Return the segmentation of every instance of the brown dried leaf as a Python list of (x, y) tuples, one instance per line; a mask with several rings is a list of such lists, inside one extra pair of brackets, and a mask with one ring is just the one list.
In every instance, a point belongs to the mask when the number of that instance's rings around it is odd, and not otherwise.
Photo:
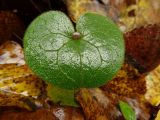
[(136, 61), (142, 69), (141, 72), (147, 72), (152, 70), (157, 67), (160, 63), (160, 25), (148, 25), (144, 27), (137, 28), (125, 34), (124, 35), (126, 46), (126, 54), (128, 55)]
[(144, 96), (144, 95), (146, 91), (146, 82), (144, 76), (145, 75), (140, 74), (137, 69), (136, 69), (132, 66), (126, 63), (122, 66), (122, 67), (120, 71), (118, 73), (113, 80), (110, 81), (105, 85), (100, 88), (105, 91), (111, 91), (109, 92), (114, 93), (118, 95), (125, 96), (129, 98), (141, 97), (143, 100)]

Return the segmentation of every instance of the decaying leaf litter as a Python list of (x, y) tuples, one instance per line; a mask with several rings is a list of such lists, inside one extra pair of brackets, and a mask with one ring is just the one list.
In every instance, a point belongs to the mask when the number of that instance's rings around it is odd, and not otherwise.
[[(83, 2), (78, 0), (77, 1), (67, 0), (69, 1), (65, 0), (67, 6), (69, 15), (70, 15), (73, 20), (82, 13), (80, 12), (83, 11), (96, 11), (92, 8), (96, 8), (99, 13), (104, 13), (102, 12), (103, 10), (106, 16), (106, 8), (104, 6), (112, 5), (114, 7), (109, 7), (109, 12), (107, 15), (110, 15), (113, 19), (119, 25), (121, 30), (126, 32), (135, 28), (148, 24), (155, 24), (159, 23), (159, 18), (160, 18), (158, 13), (159, 9), (158, 4), (160, 4), (158, 0), (152, 0), (154, 1), (148, 0), (141, 0), (137, 2), (134, 2), (130, 4), (126, 3), (123, 1), (121, 1), (117, 3), (114, 1), (106, 2), (108, 1), (103, 0), (103, 4), (98, 3), (96, 0), (93, 1), (87, 0)], [(107, 94), (107, 91), (112, 92), (116, 94), (126, 97), (128, 93), (128, 95), (133, 95), (129, 93), (134, 93), (133, 96), (138, 100), (143, 101), (142, 103), (143, 105), (145, 100), (144, 98), (144, 94), (146, 90), (145, 86), (140, 88), (143, 90), (139, 90), (140, 87), (137, 87), (137, 90), (131, 85), (137, 85), (136, 83), (145, 83), (144, 78), (147, 79), (147, 92), (145, 96), (150, 103), (156, 106), (160, 105), (159, 104), (158, 91), (157, 93), (159, 87), (153, 87), (154, 83), (157, 83), (154, 85), (158, 86), (159, 82), (156, 80), (160, 77), (156, 77), (159, 76), (159, 68), (156, 69), (152, 72), (146, 77), (145, 76), (140, 74), (137, 78), (138, 71), (134, 68), (130, 68), (124, 72), (122, 67), (122, 70), (118, 73), (120, 73), (117, 78), (120, 76), (122, 76), (119, 78), (123, 78), (127, 79), (125, 83), (131, 83), (130, 85), (132, 87), (128, 87), (129, 85), (127, 85), (123, 83), (123, 79), (121, 80), (122, 82), (121, 84), (117, 83), (115, 79), (110, 83), (105, 86), (115, 86), (119, 89), (120, 89), (117, 94), (117, 90), (111, 89), (107, 87), (103, 86), (100, 90), (103, 94)], [(131, 81), (134, 77), (140, 80), (136, 82), (133, 84), (132, 83)], [(132, 72), (136, 74), (137, 75), (130, 75), (130, 70), (133, 71), (130, 69), (135, 69), (136, 72)], [(86, 111), (85, 115), (90, 118), (90, 112), (89, 110), (89, 115)], [(81, 104), (85, 103), (83, 101), (83, 97), (77, 95), (77, 97), (82, 97), (81, 102), (82, 100)], [(102, 7), (86, 7), (89, 6), (93, 6), (97, 5)], [(10, 105), (16, 105), (16, 103), (12, 102), (14, 103)], [(128, 75), (125, 74), (129, 74), (129, 77), (124, 77)], [(19, 107), (23, 107), (26, 103), (22, 103), (25, 104)], [(152, 80), (148, 82), (148, 79), (152, 79)], [(91, 115), (91, 119), (93, 117), (94, 119), (94, 113), (92, 117)], [(120, 9), (120, 12), (115, 12), (116, 10), (119, 11)], [(142, 94), (138, 92), (143, 91)], [(105, 8), (105, 9), (101, 10), (101, 8)], [(117, 14), (111, 14), (112, 12)], [(19, 95), (23, 95), (24, 94), (17, 94)], [(77, 12), (72, 12), (73, 10)], [(73, 15), (72, 16), (73, 13), (77, 13)], [(138, 11), (142, 11), (143, 12), (138, 12)], [(156, 19), (151, 19), (151, 18), (155, 18)], [(93, 93), (93, 97), (95, 96)], [(21, 92), (17, 92), (21, 93), (23, 90)], [(125, 91), (125, 92), (122, 91), (126, 90)], [(75, 6), (76, 3), (76, 8)], [(148, 88), (153, 88), (151, 89)], [(150, 96), (155, 96), (153, 97)]]

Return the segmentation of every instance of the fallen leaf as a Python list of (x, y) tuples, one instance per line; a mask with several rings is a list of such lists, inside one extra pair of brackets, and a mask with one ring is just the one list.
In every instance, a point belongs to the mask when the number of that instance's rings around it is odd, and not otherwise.
[[(44, 89), (44, 85), (42, 81), (32, 73), (32, 72), (26, 65), (18, 66), (15, 64), (3, 64), (5, 65), (0, 65), (0, 106), (18, 106), (23, 108), (32, 109), (32, 105), (34, 104), (38, 106), (42, 106), (41, 99), (44, 93), (43, 94)], [(26, 105), (27, 103), (28, 105), (28, 106)], [(31, 103), (31, 107), (30, 105)]]
[(114, 79), (110, 81), (106, 84), (104, 86), (100, 87), (103, 91), (109, 91), (116, 94), (123, 96), (129, 97), (130, 98), (139, 97), (143, 99), (144, 99), (144, 95), (146, 91), (146, 82), (144, 76), (145, 75), (140, 74), (137, 69), (132, 66), (132, 65), (125, 63), (124, 64), (121, 69), (121, 71), (120, 69), (118, 73), (114, 78)]
[(156, 24), (154, 25), (149, 25), (141, 27), (134, 29), (131, 31), (124, 34), (124, 37), (126, 45), (126, 55), (130, 56), (131, 58), (135, 60), (136, 63), (138, 63), (138, 66), (133, 66), (136, 67), (140, 67), (142, 68), (138, 70), (143, 73), (144, 72), (148, 72), (152, 70), (157, 67), (160, 63), (160, 25), (156, 25)]

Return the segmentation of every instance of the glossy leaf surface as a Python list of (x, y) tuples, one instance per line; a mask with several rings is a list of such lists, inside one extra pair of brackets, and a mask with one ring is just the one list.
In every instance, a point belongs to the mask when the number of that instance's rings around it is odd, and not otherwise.
[[(51, 11), (42, 14), (34, 20), (28, 28), (25, 34), (24, 39), (24, 48), (25, 56), (27, 63), (34, 72), (43, 79), (55, 85), (63, 88), (74, 89), (82, 87), (96, 87), (100, 86), (105, 83), (113, 77), (122, 65), (124, 57), (124, 44), (123, 37), (120, 31), (116, 25), (109, 19), (103, 16), (97, 14), (91, 13), (87, 13), (81, 16), (77, 22), (75, 30), (71, 22), (65, 14), (57, 11)], [(78, 34), (78, 36), (75, 35)]]

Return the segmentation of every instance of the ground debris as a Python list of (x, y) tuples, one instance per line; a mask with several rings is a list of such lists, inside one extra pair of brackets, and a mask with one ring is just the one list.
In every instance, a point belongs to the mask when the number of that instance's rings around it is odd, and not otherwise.
[(100, 88), (104, 91), (108, 91), (112, 93), (114, 93), (118, 95), (125, 96), (131, 98), (137, 97), (137, 96), (142, 98), (143, 99), (144, 99), (144, 95), (146, 91), (146, 86), (145, 75), (139, 73), (137, 69), (136, 69), (131, 65), (127, 63), (124, 63), (124, 64), (121, 69), (118, 73), (113, 80), (109, 81), (108, 83), (101, 87)]
[[(107, 91), (102, 91), (101, 89), (97, 88), (89, 89), (83, 88), (76, 94), (76, 98), (82, 107), (85, 115), (87, 119), (92, 120), (114, 120), (118, 119), (122, 120), (124, 119), (118, 107), (119, 100), (127, 102), (134, 110), (136, 114), (136, 118), (142, 120), (148, 120), (150, 117), (150, 109), (138, 98), (128, 98), (124, 96), (120, 96), (109, 92)], [(143, 113), (143, 114), (140, 113), (144, 112)]]

